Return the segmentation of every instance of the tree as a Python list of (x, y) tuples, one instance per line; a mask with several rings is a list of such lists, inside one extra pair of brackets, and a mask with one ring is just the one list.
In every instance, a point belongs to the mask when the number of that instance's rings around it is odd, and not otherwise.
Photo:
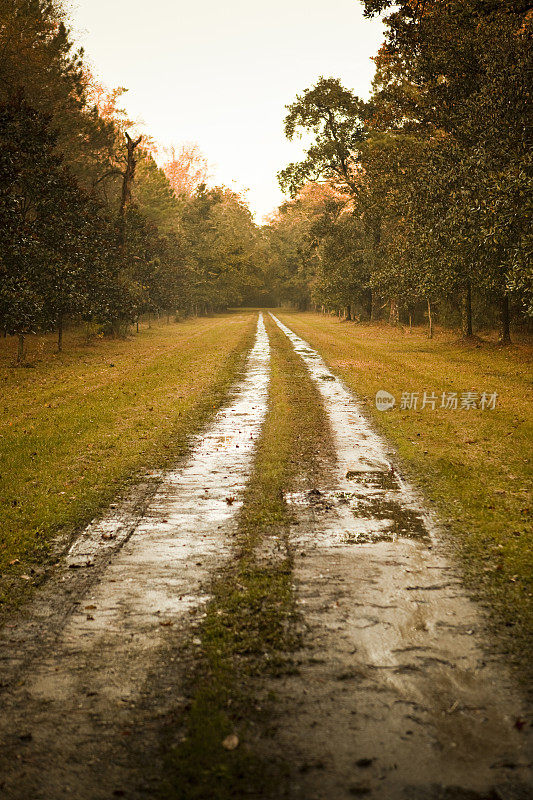
[[(285, 122), (285, 133), (290, 140), (298, 133), (312, 134), (314, 138), (302, 162), (291, 164), (278, 175), (280, 186), (294, 196), (306, 181), (327, 181), (334, 189), (348, 194), (354, 203), (353, 212), (362, 222), (369, 236), (371, 259), (367, 261), (367, 268), (374, 272), (378, 270), (381, 244), (382, 217), (380, 204), (373, 202), (367, 190), (367, 181), (361, 163), (361, 149), (369, 134), (365, 121), (368, 111), (367, 105), (340, 84), (337, 78), (321, 78), (315, 86), (307, 90), (289, 107)], [(371, 291), (371, 281), (366, 288)], [(372, 308), (372, 299), (368, 302)]]
[(163, 169), (158, 167), (152, 155), (147, 151), (143, 149), (138, 161), (135, 183), (133, 187), (133, 200), (143, 215), (156, 226), (161, 233), (165, 234), (170, 233), (177, 234), (180, 230), (180, 216), (183, 203), (177, 198)]
[(253, 282), (253, 267), (256, 256), (256, 241), (257, 231), (252, 219), (250, 212), (238, 195), (223, 186), (209, 189), (203, 184), (184, 205), (182, 215), (184, 242), (184, 255), (191, 280), (191, 302), (196, 312), (222, 309), (241, 302), (243, 293)]
[(125, 166), (123, 172), (122, 191), (121, 195), (120, 212), (122, 216), (132, 201), (132, 189), (136, 171), (137, 159), (135, 151), (141, 142), (142, 136), (134, 140), (130, 136), (128, 132), (125, 132), (126, 144)]
[(353, 279), (367, 271), (374, 300), (386, 298), (393, 323), (402, 313), (411, 317), (426, 307), (429, 320), (435, 302), (441, 309), (462, 307), (462, 332), (469, 337), (473, 331), (473, 305), (484, 299), (483, 318), (489, 321), (496, 301), (500, 307), (500, 341), (508, 343), (511, 303), (531, 312), (530, 230), (531, 156), (527, 141), (529, 99), (528, 68), (530, 64), (533, 16), (526, 3), (504, 0), (364, 0), (365, 14), (385, 13), (386, 38), (377, 56), (373, 96), (364, 104), (333, 79), (322, 79), (289, 106), (284, 128), (289, 139), (301, 132), (314, 139), (301, 163), (291, 164), (279, 174), (280, 183), (294, 198), (306, 181), (329, 181), (334, 189), (345, 189), (353, 201), (352, 223), (342, 216), (317, 229), (315, 255), (318, 265), (308, 286), (319, 286), (337, 307), (345, 291), (357, 291)]
[(4, 329), (19, 336), (19, 361), (23, 356), (23, 339), (28, 332), (59, 327), (59, 349), (62, 344), (62, 324), (66, 314), (87, 310), (92, 281), (97, 278), (98, 266), (109, 251), (104, 249), (95, 256), (95, 241), (101, 240), (100, 229), (107, 226), (100, 205), (79, 188), (72, 174), (56, 153), (57, 133), (50, 131), (50, 119), (37, 112), (21, 96), (0, 107), (0, 307)]
[(109, 115), (100, 113), (96, 104), (91, 74), (84, 64), (83, 49), (75, 50), (67, 24), (66, 16), (60, 5), (52, 0), (0, 0), (0, 103), (8, 102), (22, 91), (27, 101), (36, 111), (49, 117), (53, 128), (57, 133), (56, 147), (80, 186), (89, 191), (112, 166), (117, 143), (117, 127)]
[[(509, 291), (518, 296), (528, 291), (519, 274), (527, 271), (528, 208), (525, 200), (530, 190), (530, 158), (527, 140), (529, 96), (528, 66), (531, 62), (531, 27), (533, 20), (528, 3), (511, 0), (428, 0), (424, 2), (365, 0), (365, 14), (370, 15), (387, 10), (385, 42), (376, 60), (377, 72), (373, 102), (373, 122), (382, 127), (410, 132), (427, 139), (443, 131), (443, 149), (438, 158), (443, 187), (451, 187), (456, 201), (439, 223), (439, 239), (447, 240), (457, 276), (463, 270), (464, 331), (471, 332), (470, 297), (472, 289), (490, 290), (501, 299), (501, 342), (509, 341)], [(426, 171), (426, 163), (420, 162), (422, 176)]]
[(182, 145), (178, 152), (173, 146), (170, 151), (169, 157), (164, 166), (164, 171), (175, 195), (179, 198), (180, 194), (190, 198), (198, 188), (207, 182), (209, 169), (207, 160), (196, 143), (190, 142)]
[(291, 140), (297, 135), (312, 133), (314, 137), (313, 144), (307, 149), (305, 159), (301, 162), (291, 164), (277, 175), (282, 189), (294, 197), (306, 182), (331, 181), (334, 185), (345, 186), (354, 196), (358, 193), (357, 172), (357, 151), (364, 134), (364, 104), (348, 90), (343, 87), (338, 79), (322, 77), (315, 86), (298, 96), (293, 104), (289, 106), (284, 125), (287, 138)]
[(78, 316), (98, 322), (106, 332), (123, 333), (143, 312), (217, 308), (239, 301), (251, 284), (255, 267), (257, 230), (242, 200), (227, 190), (202, 188), (208, 164), (196, 145), (185, 145), (177, 155), (174, 150), (167, 166), (173, 184), (152, 158), (148, 140), (130, 136), (131, 124), (119, 103), (125, 88), (107, 91), (96, 81), (84, 62), (83, 51), (74, 47), (61, 6), (53, 0), (0, 0), (0, 318), (5, 331), (19, 334), (22, 359), (25, 333), (58, 327), (61, 348), (63, 319)]

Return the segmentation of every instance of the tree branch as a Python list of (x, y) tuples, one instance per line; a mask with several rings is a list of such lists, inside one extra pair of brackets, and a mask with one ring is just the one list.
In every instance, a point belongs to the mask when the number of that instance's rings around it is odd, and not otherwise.
[(124, 173), (120, 170), (115, 168), (115, 169), (110, 170), (105, 173), (100, 177), (93, 182), (93, 188), (105, 179), (114, 175), (123, 177)]

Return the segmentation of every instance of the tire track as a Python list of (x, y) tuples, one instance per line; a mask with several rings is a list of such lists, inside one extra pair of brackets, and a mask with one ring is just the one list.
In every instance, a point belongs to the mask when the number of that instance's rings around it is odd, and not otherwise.
[[(260, 314), (254, 347), (250, 352), (244, 376), (205, 433), (195, 438), (190, 455), (180, 468), (162, 474), (157, 490), (140, 513), (134, 504), (122, 506), (90, 525), (72, 546), (55, 585), (61, 587), (66, 612), (59, 597), (35, 598), (33, 620), (4, 634), (1, 680), (5, 684), (0, 722), (0, 790), (9, 799), (54, 800), (65, 797), (88, 800), (118, 796), (141, 797), (151, 790), (139, 765), (132, 765), (132, 753), (142, 753), (144, 764), (156, 755), (159, 729), (164, 725), (166, 711), (180, 695), (178, 653), (189, 638), (208, 598), (206, 587), (211, 576), (231, 554), (231, 537), (260, 431), (266, 414), (269, 379), (270, 347), (263, 319)], [(85, 594), (78, 594), (77, 574), (91, 568), (100, 571)], [(157, 671), (160, 683), (151, 686), (149, 676)], [(53, 625), (54, 616), (62, 617), (57, 631)]]
[(291, 535), (295, 552), (295, 580), (308, 641), (300, 654), (300, 675), (283, 679), (275, 689), (286, 711), (278, 717), (277, 745), (293, 755), (294, 769), (287, 797), (337, 799), (363, 795), (384, 800), (520, 799), (532, 796), (530, 711), (514, 685), (502, 657), (490, 652), (490, 644), (484, 635), (484, 613), (470, 600), (421, 501), (393, 466), (394, 455), (361, 414), (354, 398), (310, 346), (272, 315), (305, 363), (322, 396), (335, 439), (337, 464), (321, 486), (286, 497), (300, 520)]

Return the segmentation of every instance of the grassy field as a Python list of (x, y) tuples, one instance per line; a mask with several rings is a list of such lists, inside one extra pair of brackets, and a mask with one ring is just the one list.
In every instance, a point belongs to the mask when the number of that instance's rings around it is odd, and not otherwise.
[(83, 330), (66, 332), (63, 353), (57, 353), (55, 337), (36, 337), (28, 342), (28, 367), (13, 367), (17, 343), (11, 338), (0, 340), (0, 400), (3, 414), (0, 423), (0, 591), (0, 608), (8, 608), (25, 594), (48, 555), (51, 540), (61, 531), (68, 533), (85, 524), (143, 469), (160, 467), (176, 459), (185, 451), (190, 434), (199, 428), (222, 400), (242, 363), (255, 331), (256, 314), (244, 312), (167, 324), (160, 322), (125, 340), (99, 340), (86, 345)]
[[(334, 318), (308, 313), (278, 313), (279, 318), (320, 352), (330, 366), (362, 400), (364, 410), (373, 418), (378, 429), (396, 446), (405, 470), (434, 505), (459, 552), (468, 581), (492, 607), (499, 628), (510, 632), (509, 643), (515, 652), (531, 651), (533, 623), (533, 539), (531, 516), (533, 415), (531, 389), (533, 347), (523, 343), (504, 348), (492, 342), (460, 343), (455, 334), (439, 332), (429, 341), (424, 330), (414, 329), (411, 334), (382, 325), (343, 323)], [(440, 410), (441, 392), (468, 392), (498, 392), (495, 410)], [(395, 396), (397, 403), (393, 409), (382, 413), (375, 408), (375, 393), (382, 388)], [(402, 392), (419, 393), (419, 410), (403, 410), (399, 407)], [(437, 395), (436, 409), (420, 408), (424, 391)]]
[[(296, 614), (293, 590), (292, 556), (289, 535), (290, 514), (283, 497), (285, 490), (295, 488), (295, 478), (303, 478), (305, 485), (315, 485), (324, 458), (332, 457), (329, 427), (319, 394), (309, 377), (305, 367), (286, 338), (267, 317), (265, 321), (272, 346), (271, 381), (268, 413), (256, 456), (253, 473), (245, 493), (236, 540), (236, 556), (213, 583), (210, 592), (213, 598), (201, 627), (202, 655), (193, 674), (189, 688), (192, 698), (185, 737), (181, 745), (167, 757), (164, 800), (226, 800), (237, 797), (277, 797), (277, 784), (284, 773), (282, 764), (265, 763), (255, 754), (252, 746), (254, 721), (268, 717), (269, 703), (267, 698), (257, 708), (257, 695), (246, 690), (249, 676), (257, 674), (281, 674), (294, 669), (289, 655), (296, 635), (291, 624)], [(241, 746), (228, 752), (220, 745), (226, 736), (238, 734)], [(183, 721), (180, 709), (178, 724)]]

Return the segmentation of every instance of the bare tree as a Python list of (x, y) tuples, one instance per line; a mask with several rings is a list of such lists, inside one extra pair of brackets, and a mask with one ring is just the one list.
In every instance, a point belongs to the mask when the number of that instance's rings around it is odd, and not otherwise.
[(132, 188), (137, 161), (135, 154), (135, 150), (143, 139), (140, 135), (136, 140), (132, 140), (128, 133), (125, 132), (127, 147), (127, 155), (126, 166), (123, 175), (122, 193), (121, 198), (120, 213), (123, 215), (127, 206), (131, 203), (132, 195)]

